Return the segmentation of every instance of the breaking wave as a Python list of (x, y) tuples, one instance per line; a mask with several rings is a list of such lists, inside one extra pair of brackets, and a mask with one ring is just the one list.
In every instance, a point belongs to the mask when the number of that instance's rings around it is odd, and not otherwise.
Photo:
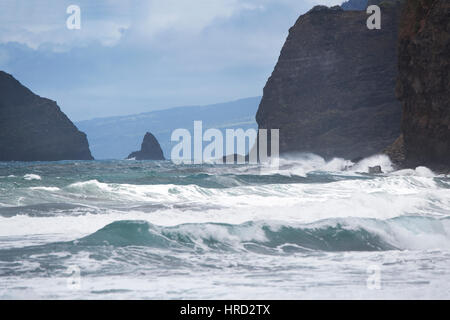
[[(252, 221), (237, 225), (221, 223), (199, 223), (185, 224), (169, 227), (155, 225), (145, 221), (132, 221), (128, 220), (116, 221), (91, 234), (74, 241), (47, 244), (36, 247), (25, 247), (24, 250), (36, 253), (50, 253), (54, 251), (94, 251), (100, 247), (146, 247), (165, 250), (190, 251), (199, 253), (207, 251), (239, 252), (248, 251), (263, 254), (281, 254), (297, 252), (324, 251), (328, 252), (345, 251), (375, 251), (398, 250), (450, 249), (450, 218), (439, 219), (426, 217), (412, 217), (406, 216), (383, 221), (374, 219), (353, 218), (341, 219), (328, 219), (308, 224), (300, 224), (272, 221)], [(5, 252), (19, 249), (4, 249), (0, 251), (0, 256), (6, 256)]]
[[(88, 291), (80, 291), (80, 298), (90, 297), (101, 291), (118, 289), (136, 293), (144, 280), (148, 285), (144, 297), (187, 297), (178, 293), (187, 292), (207, 278), (212, 287), (217, 288), (217, 283), (227, 283), (236, 276), (252, 290), (263, 281), (270, 284), (267, 289), (271, 296), (283, 294), (296, 278), (299, 284), (318, 286), (317, 277), (332, 287), (355, 282), (355, 274), (365, 290), (368, 265), (383, 264), (383, 278), (397, 277), (400, 269), (412, 277), (424, 277), (441, 285), (447, 291), (450, 244), (450, 176), (436, 174), (424, 167), (395, 171), (387, 156), (374, 156), (357, 162), (341, 159), (326, 160), (310, 153), (280, 160), (280, 166), (276, 170), (269, 165), (175, 165), (169, 162), (110, 161), (0, 164), (0, 276), (9, 288), (30, 287), (47, 297), (44, 288), (65, 289), (67, 273), (71, 267), (78, 267)], [(380, 165), (382, 173), (370, 174), (368, 168)], [(234, 292), (236, 287), (232, 283), (224, 292)], [(169, 273), (174, 286), (166, 286)], [(16, 296), (20, 293), (18, 288), (7, 295)], [(415, 287), (407, 278), (404, 287)], [(59, 284), (49, 285), (46, 280), (55, 281)], [(113, 282), (120, 277), (122, 284)], [(185, 286), (178, 287), (185, 280)]]
[(117, 246), (146, 246), (162, 248), (176, 247), (209, 250), (247, 250), (280, 249), (284, 251), (295, 250), (348, 251), (379, 251), (397, 249), (450, 249), (450, 218), (439, 219), (423, 217), (410, 217), (406, 216), (383, 221), (372, 219), (349, 218), (345, 219), (329, 219), (309, 224), (287, 224), (283, 222), (266, 221), (248, 222), (238, 225), (219, 223), (185, 224), (171, 227), (157, 226), (144, 221), (117, 221), (110, 224), (92, 234), (75, 241), (74, 244), (88, 246), (108, 245)]

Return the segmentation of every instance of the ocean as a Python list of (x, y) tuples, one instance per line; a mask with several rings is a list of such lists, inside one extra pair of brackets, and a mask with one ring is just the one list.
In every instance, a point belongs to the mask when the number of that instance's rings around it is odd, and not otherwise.
[[(261, 165), (176, 165), (168, 161), (77, 161), (16, 163), (0, 163), (0, 299), (360, 299), (450, 299), (450, 176), (436, 174), (424, 167), (395, 171), (387, 156), (375, 156), (356, 164), (344, 159), (325, 160), (316, 155), (304, 154), (281, 160), (279, 169)], [(382, 165), (383, 174), (367, 174), (368, 166)]]

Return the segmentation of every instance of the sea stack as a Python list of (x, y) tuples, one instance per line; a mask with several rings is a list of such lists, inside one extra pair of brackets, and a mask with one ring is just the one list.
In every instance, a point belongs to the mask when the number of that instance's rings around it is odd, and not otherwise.
[(147, 132), (144, 137), (141, 147), (141, 150), (131, 153), (126, 159), (145, 160), (165, 160), (162, 150), (159, 143), (152, 133)]
[(403, 144), (392, 150), (404, 149), (404, 161), (403, 166), (414, 168), (418, 166), (426, 166), (434, 170), (446, 172), (450, 172), (450, 29), (450, 0), (409, 0), (406, 4), (401, 21), (399, 37), (399, 72), (397, 84), (397, 94), (402, 103), (403, 115), (401, 124)]
[(78, 129), (60, 109), (56, 102), (36, 95), (18, 81), (10, 74), (0, 71), (0, 161), (46, 161), (69, 160), (92, 160), (93, 158), (90, 151), (86, 135)]
[(400, 135), (401, 105), (395, 94), (395, 86), (397, 75), (397, 51), (398, 25), (401, 9), (401, 2), (392, 0), (387, 0), (379, 4), (382, 14), (381, 29), (368, 30), (367, 24), (368, 14), (364, 11), (346, 11), (339, 7), (318, 6), (301, 16), (290, 30), (275, 68), (264, 89), (263, 97), (256, 116), (259, 129), (280, 129), (280, 154), (303, 152), (311, 152), (327, 158), (340, 157), (348, 159), (369, 156), (380, 152), (395, 141)]

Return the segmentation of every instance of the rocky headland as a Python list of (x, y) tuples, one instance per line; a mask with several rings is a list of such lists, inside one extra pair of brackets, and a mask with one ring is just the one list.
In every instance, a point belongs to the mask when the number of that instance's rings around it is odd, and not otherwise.
[(90, 151), (86, 135), (78, 129), (60, 109), (56, 102), (49, 99), (38, 96), (24, 86), (10, 74), (0, 71), (0, 161), (45, 161), (68, 160), (92, 160), (93, 158)]
[(397, 75), (397, 58), (398, 28), (402, 2), (394, 1), (386, 1), (380, 4), (382, 11), (382, 29), (368, 30), (366, 23), (368, 16), (365, 11), (345, 11), (339, 6), (333, 7), (317, 6), (299, 18), (291, 29), (274, 70), (264, 89), (264, 94), (256, 116), (259, 129), (280, 129), (280, 153), (311, 152), (327, 158), (338, 157), (349, 159), (368, 156), (380, 152), (395, 141), (400, 135), (401, 106), (395, 95), (395, 86)]

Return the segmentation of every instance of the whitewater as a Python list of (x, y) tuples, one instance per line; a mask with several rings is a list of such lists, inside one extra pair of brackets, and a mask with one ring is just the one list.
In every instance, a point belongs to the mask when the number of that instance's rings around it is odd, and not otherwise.
[[(426, 167), (396, 171), (387, 156), (379, 155), (365, 159), (356, 164), (344, 159), (325, 160), (311, 153), (280, 159), (279, 169), (266, 165), (176, 165), (168, 161), (72, 161), (21, 163), (0, 163), (0, 299), (359, 299), (450, 299), (450, 176), (434, 173)], [(368, 167), (381, 165), (383, 174), (368, 174)]]

